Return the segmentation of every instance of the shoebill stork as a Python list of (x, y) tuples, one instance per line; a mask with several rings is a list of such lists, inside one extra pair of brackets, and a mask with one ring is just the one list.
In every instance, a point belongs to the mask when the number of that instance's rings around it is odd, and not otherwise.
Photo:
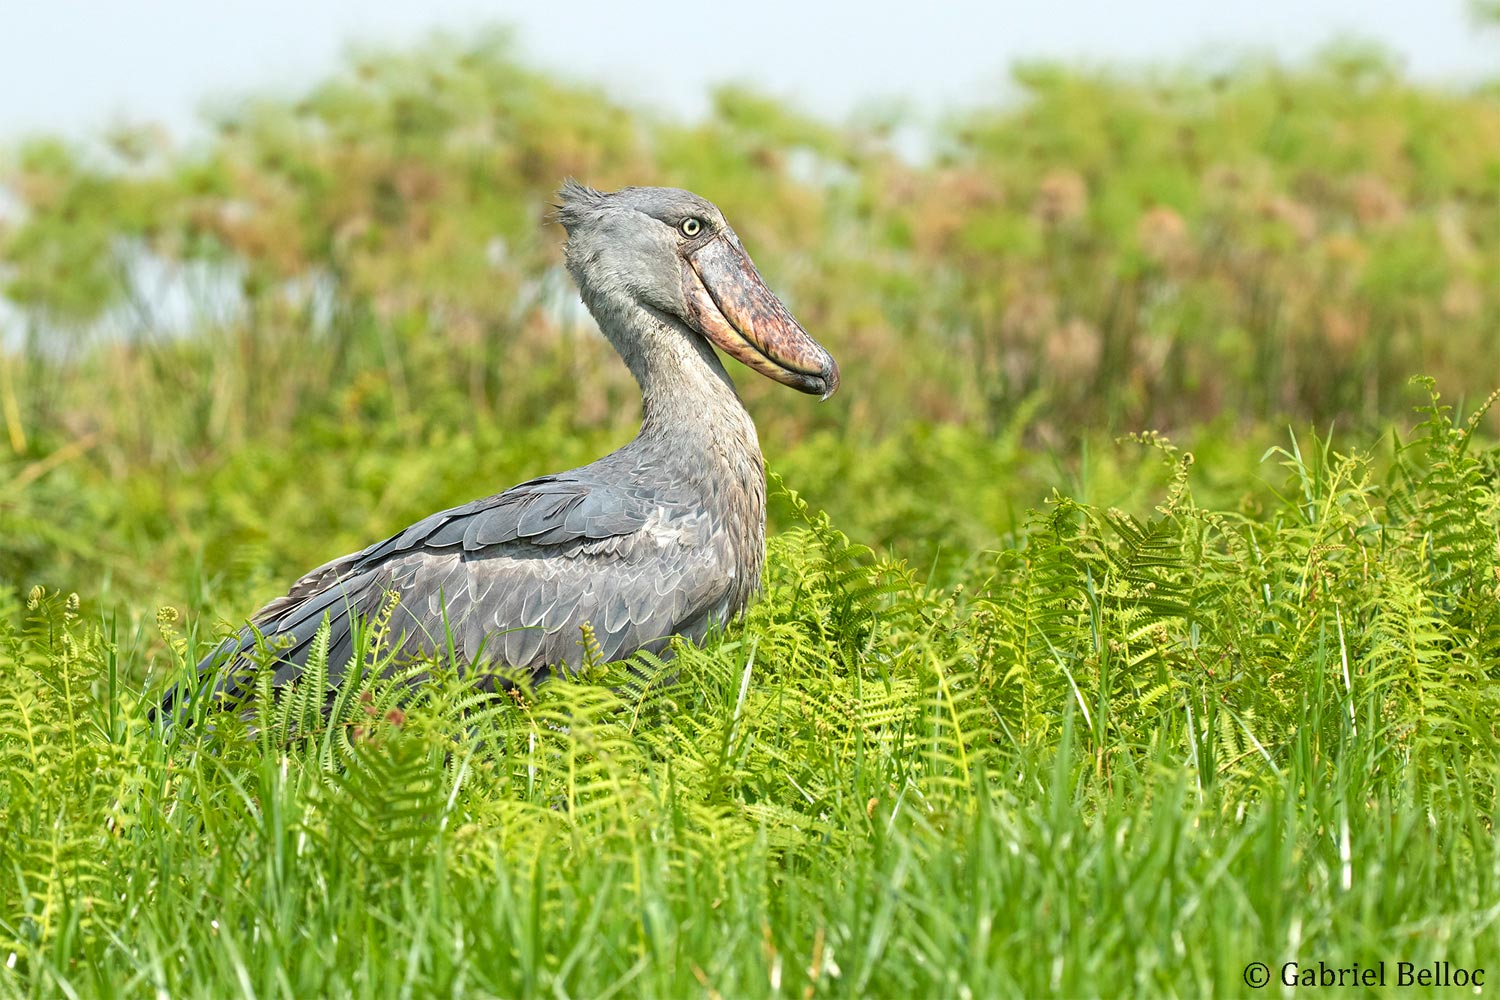
[(527, 670), (537, 677), (579, 666), (581, 627), (590, 622), (606, 659), (621, 659), (641, 649), (661, 653), (674, 635), (700, 642), (711, 627), (740, 613), (758, 586), (764, 558), (765, 478), (756, 430), (714, 348), (768, 378), (824, 399), (839, 387), (839, 368), (763, 281), (734, 231), (713, 203), (682, 189), (636, 187), (605, 194), (570, 181), (561, 189), (557, 215), (566, 232), (565, 261), (587, 307), (637, 381), (643, 398), (643, 424), (633, 441), (589, 465), (537, 479), (430, 516), (383, 541), (314, 569), (252, 617), (252, 626), (227, 639), (200, 664), (200, 672), (215, 671), (214, 695), (234, 700), (253, 688), (258, 632), (272, 650), (275, 687), (300, 676), (317, 631), (329, 621), (329, 678), (337, 685), (355, 652), (354, 620), (375, 618), (393, 592), (400, 596), (388, 632), (399, 654), (445, 655), (449, 637), (467, 669)]

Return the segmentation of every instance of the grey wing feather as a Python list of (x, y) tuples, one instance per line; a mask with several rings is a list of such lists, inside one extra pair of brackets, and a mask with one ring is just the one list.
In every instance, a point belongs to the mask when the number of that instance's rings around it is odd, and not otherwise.
[[(726, 616), (733, 560), (707, 512), (660, 496), (648, 488), (629, 488), (576, 473), (534, 480), (497, 495), (432, 515), (390, 538), (311, 571), (254, 617), (253, 624), (271, 643), (286, 643), (277, 653), (276, 685), (296, 679), (324, 619), (330, 621), (329, 676), (337, 684), (354, 653), (353, 619), (374, 617), (392, 590), (401, 597), (391, 620), (391, 635), (405, 652), (442, 653), (449, 630), (466, 663), (536, 670), (581, 662), (581, 625), (591, 622), (606, 659), (621, 658), (642, 647), (659, 652), (674, 633), (701, 638), (711, 618)], [(257, 639), (249, 627), (227, 640), (200, 664), (200, 670), (223, 669), (215, 690), (236, 697), (248, 684), (246, 660)]]

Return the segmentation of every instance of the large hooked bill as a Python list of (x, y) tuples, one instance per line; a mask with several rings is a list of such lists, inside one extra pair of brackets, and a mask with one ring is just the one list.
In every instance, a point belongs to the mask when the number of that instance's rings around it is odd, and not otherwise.
[(720, 234), (687, 255), (682, 279), (689, 323), (720, 349), (748, 367), (780, 383), (826, 399), (839, 387), (839, 369), (832, 356), (803, 329), (778, 297), (767, 286), (747, 253), (732, 234)]

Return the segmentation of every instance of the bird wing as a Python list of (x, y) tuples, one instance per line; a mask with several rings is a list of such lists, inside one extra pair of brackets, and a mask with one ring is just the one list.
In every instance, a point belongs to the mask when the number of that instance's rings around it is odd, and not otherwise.
[(390, 640), (403, 652), (443, 653), (450, 637), (466, 663), (539, 670), (561, 664), (576, 666), (582, 659), (581, 626), (590, 622), (606, 659), (621, 658), (643, 648), (659, 651), (675, 633), (701, 638), (711, 620), (727, 618), (734, 582), (734, 558), (710, 514), (699, 505), (679, 502), (648, 486), (627, 486), (577, 473), (532, 480), (497, 495), (434, 514), (392, 537), (312, 570), (253, 617), (253, 626), (228, 639), (200, 664), (201, 671), (233, 666), (222, 673), (215, 690), (232, 698), (249, 687), (247, 656), (261, 634), (278, 649), (274, 683), (279, 686), (300, 676), (314, 637), (325, 618), (330, 621), (329, 682), (338, 683), (354, 652), (354, 621), (375, 618), (393, 591), (400, 597), (390, 619)]

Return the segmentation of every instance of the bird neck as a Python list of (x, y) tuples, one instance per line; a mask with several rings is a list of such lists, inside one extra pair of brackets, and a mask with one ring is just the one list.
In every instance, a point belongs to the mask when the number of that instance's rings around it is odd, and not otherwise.
[(637, 440), (641, 445), (670, 445), (671, 452), (689, 463), (701, 463), (706, 459), (719, 468), (702, 471), (729, 471), (742, 479), (745, 464), (753, 465), (763, 494), (763, 465), (755, 427), (730, 378), (710, 345), (676, 318), (650, 308), (625, 295), (605, 296), (584, 294), (585, 301), (607, 339), (612, 343), (637, 381), (642, 393), (642, 428)]

